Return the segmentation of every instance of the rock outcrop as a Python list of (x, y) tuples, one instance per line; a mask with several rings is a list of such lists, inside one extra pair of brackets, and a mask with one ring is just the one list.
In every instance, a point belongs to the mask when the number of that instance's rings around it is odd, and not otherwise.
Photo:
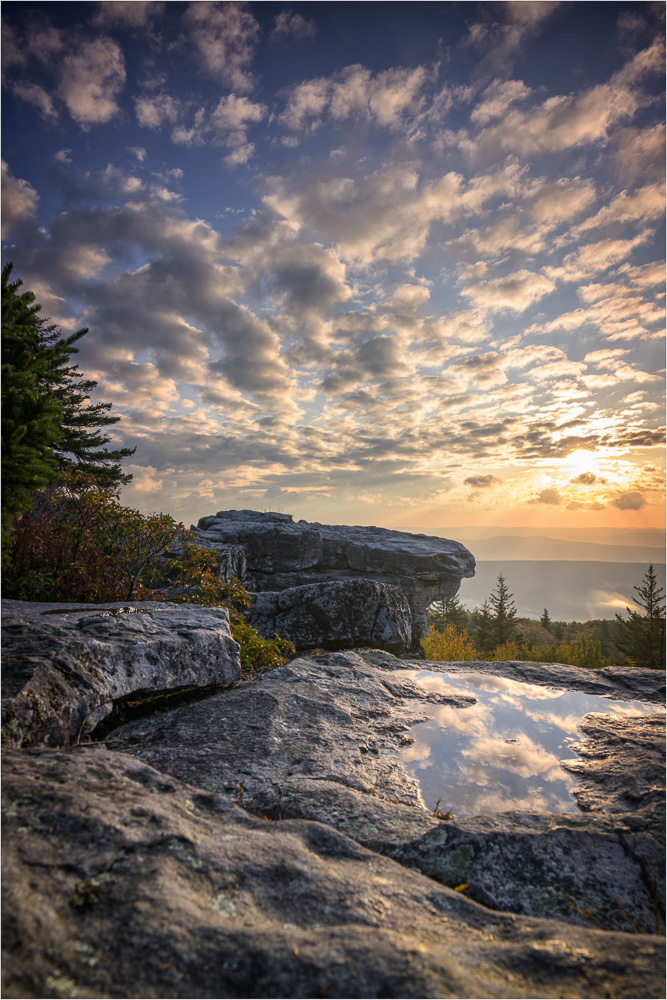
[(426, 877), (367, 850), (327, 825), (301, 821), (270, 822), (251, 816), (219, 795), (190, 788), (126, 755), (102, 749), (76, 747), (70, 750), (25, 749), (4, 754), (3, 997), (151, 997), (180, 998), (289, 997), (388, 998), (663, 997), (664, 940), (491, 911)]
[(138, 694), (172, 691), (230, 683), (240, 677), (239, 645), (231, 638), (227, 609), (151, 602), (123, 602), (97, 605), (34, 603), (4, 600), (2, 604), (3, 722), (2, 738), (4, 746), (27, 746), (42, 743), (54, 746), (66, 745), (86, 733), (112, 711), (114, 700)]
[(413, 636), (411, 609), (404, 593), (399, 587), (373, 580), (351, 579), (292, 587), (279, 592), (266, 591), (253, 594), (249, 617), (253, 625), (263, 637), (271, 637), (276, 633), (291, 640), (298, 650), (321, 648), (337, 650), (365, 647), (379, 648), (398, 655), (411, 647)]
[(319, 584), (360, 578), (401, 588), (407, 597), (412, 616), (412, 647), (416, 649), (420, 638), (429, 633), (426, 609), (433, 600), (456, 594), (462, 578), (474, 576), (475, 559), (461, 543), (441, 538), (371, 527), (320, 524), (293, 520), (290, 515), (271, 512), (263, 513), (247, 510), (230, 510), (200, 519), (194, 530), (200, 543), (218, 553), (222, 575), (227, 571), (233, 556), (239, 566), (239, 549), (245, 552), (246, 577), (243, 581), (251, 591), (283, 591), (308, 584)]
[[(599, 765), (580, 793), (588, 813), (551, 814), (518, 812), (442, 822), (424, 806), (416, 780), (409, 774), (399, 751), (411, 742), (407, 731), (442, 705), (465, 709), (475, 698), (428, 692), (405, 675), (406, 663), (378, 652), (361, 651), (303, 657), (212, 699), (174, 709), (168, 717), (138, 719), (123, 727), (124, 748), (158, 769), (228, 797), (269, 818), (303, 818), (322, 822), (453, 887), (466, 882), (474, 899), (492, 907), (532, 916), (556, 917), (587, 926), (594, 922), (604, 929), (651, 930), (664, 926), (664, 910), (656, 911), (651, 857), (661, 867), (664, 856), (661, 838), (664, 789), (655, 786), (664, 770), (664, 715), (623, 721), (635, 752), (613, 754), (608, 738), (596, 737), (586, 754)], [(607, 690), (627, 698), (627, 687), (607, 682)], [(642, 756), (636, 752), (640, 732), (644, 733)], [(596, 733), (606, 731), (596, 715)], [(552, 664), (546, 676), (556, 676), (557, 666)], [(638, 689), (649, 681), (637, 677)]]

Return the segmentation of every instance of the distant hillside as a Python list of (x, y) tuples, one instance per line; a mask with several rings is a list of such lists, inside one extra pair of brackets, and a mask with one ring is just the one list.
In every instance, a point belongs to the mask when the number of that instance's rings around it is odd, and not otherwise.
[(598, 561), (620, 563), (650, 563), (659, 564), (665, 562), (665, 531), (653, 529), (629, 529), (595, 528), (588, 529), (548, 528), (539, 532), (534, 528), (479, 526), (417, 528), (400, 526), (402, 530), (454, 539), (466, 545), (479, 561), (498, 560)]
[(662, 563), (665, 559), (665, 549), (654, 546), (618, 545), (587, 541), (571, 541), (539, 535), (523, 537), (504, 535), (483, 539), (466, 538), (456, 535), (456, 540), (461, 542), (470, 549), (478, 560), (543, 560), (624, 562), (631, 563), (645, 562)]
[[(556, 560), (546, 561), (505, 559), (490, 561), (478, 561), (475, 578), (462, 580), (458, 597), (467, 611), (482, 604), (496, 585), (498, 574), (502, 573), (515, 600), (518, 615), (522, 617), (539, 618), (546, 607), (553, 620), (572, 621), (613, 618), (616, 612), (623, 612), (627, 604), (632, 608), (633, 587), (641, 584), (647, 567), (646, 563), (576, 561)], [(665, 587), (664, 557), (654, 565), (659, 585)]]

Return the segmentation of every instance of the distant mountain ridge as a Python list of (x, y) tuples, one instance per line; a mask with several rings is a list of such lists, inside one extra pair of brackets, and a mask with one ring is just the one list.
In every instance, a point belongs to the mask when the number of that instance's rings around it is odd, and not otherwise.
[(462, 543), (473, 553), (477, 560), (569, 561), (660, 564), (665, 562), (665, 532), (657, 529), (633, 529), (594, 528), (589, 529), (547, 528), (545, 533), (536, 533), (534, 528), (526, 527), (505, 528), (498, 526), (426, 527), (401, 527), (401, 530), (453, 539)]
[(478, 560), (503, 560), (595, 561), (636, 563), (641, 562), (658, 564), (665, 561), (665, 550), (656, 546), (616, 545), (597, 542), (579, 541), (572, 541), (544, 536), (533, 536), (521, 537), (509, 535), (500, 535), (483, 539), (469, 539), (457, 536), (456, 540), (460, 541), (470, 549)]

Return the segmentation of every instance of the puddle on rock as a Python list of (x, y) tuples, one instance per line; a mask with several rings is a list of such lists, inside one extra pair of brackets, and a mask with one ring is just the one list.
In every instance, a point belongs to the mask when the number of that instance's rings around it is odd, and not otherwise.
[(571, 792), (577, 782), (559, 763), (575, 756), (569, 745), (583, 739), (577, 728), (586, 714), (597, 713), (636, 716), (665, 711), (660, 706), (605, 698), (576, 691), (555, 689), (485, 674), (449, 674), (426, 670), (400, 671), (401, 677), (409, 677), (428, 691), (454, 696), (474, 695), (478, 702), (465, 707), (418, 705), (422, 711), (426, 707), (431, 718), (409, 730), (414, 742), (400, 752), (404, 763), (418, 781), (425, 807), (432, 811), (439, 799), (438, 809), (445, 814), (449, 809), (455, 818), (513, 810), (557, 812), (579, 812)]

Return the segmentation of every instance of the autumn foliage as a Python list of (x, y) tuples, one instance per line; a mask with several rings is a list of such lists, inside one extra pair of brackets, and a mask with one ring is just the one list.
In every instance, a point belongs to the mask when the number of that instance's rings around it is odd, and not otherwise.
[(224, 606), (229, 609), (231, 634), (241, 647), (241, 662), (244, 670), (268, 668), (284, 662), (295, 651), (291, 641), (277, 637), (266, 640), (244, 618), (251, 598), (238, 580), (220, 580), (215, 554), (198, 544), (193, 533), (166, 514), (145, 514), (120, 504), (115, 488), (101, 486), (91, 478), (74, 472), (37, 495), (31, 511), (14, 524), (3, 583), (3, 596), (22, 600), (85, 603), (103, 603), (127, 600), (146, 600)]

